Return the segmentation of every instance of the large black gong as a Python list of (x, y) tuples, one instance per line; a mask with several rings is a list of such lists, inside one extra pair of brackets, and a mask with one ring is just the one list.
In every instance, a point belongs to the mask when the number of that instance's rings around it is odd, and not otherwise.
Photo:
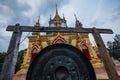
[(28, 70), (28, 71), (27, 75), (26, 80), (96, 80), (96, 78), (94, 70), (90, 62), (82, 52), (78, 49), (70, 45), (64, 44), (53, 44), (55, 45), (51, 45), (47, 47), (41, 51), (40, 52), (35, 58), (31, 64)]

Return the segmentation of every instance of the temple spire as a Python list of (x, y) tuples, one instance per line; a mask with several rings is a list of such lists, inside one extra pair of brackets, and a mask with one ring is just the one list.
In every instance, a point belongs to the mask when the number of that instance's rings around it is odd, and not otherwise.
[(39, 23), (40, 19), (40, 15), (38, 18), (38, 20), (35, 25), (36, 26), (40, 26), (40, 21)]
[(59, 17), (58, 9), (57, 8), (57, 3), (56, 6), (56, 13), (55, 17)]
[(51, 15), (50, 13), (50, 20), (52, 20)]
[(78, 20), (76, 16), (76, 14), (74, 14), (76, 21)]
[[(34, 26), (35, 27), (40, 27), (40, 16), (39, 16), (37, 21)], [(40, 32), (32, 32), (32, 35), (39, 35), (40, 37)]]
[(65, 17), (63, 13), (63, 18), (65, 21)]
[(76, 14), (74, 14), (76, 20), (75, 25), (76, 28), (82, 28), (82, 26), (83, 26), (81, 22), (77, 19)]
[(40, 19), (40, 15), (38, 18), (38, 23)]

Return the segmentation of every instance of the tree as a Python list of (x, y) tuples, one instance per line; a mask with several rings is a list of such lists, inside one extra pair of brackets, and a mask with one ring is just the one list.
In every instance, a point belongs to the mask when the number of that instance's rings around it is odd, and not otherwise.
[(111, 56), (120, 61), (120, 34), (116, 34), (114, 37), (114, 41), (113, 42), (109, 41), (107, 42), (108, 50), (110, 54), (110, 56)]
[(4, 52), (0, 52), (0, 73), (2, 68), (2, 67), (4, 60), (4, 59), (6, 55), (6, 53)]
[(20, 67), (23, 61), (23, 57), (24, 53), (25, 50), (22, 50), (18, 52), (18, 57), (15, 70), (15, 74), (19, 69), (20, 71)]
[(115, 35), (113, 43), (113, 48), (116, 49), (120, 49), (120, 35)]

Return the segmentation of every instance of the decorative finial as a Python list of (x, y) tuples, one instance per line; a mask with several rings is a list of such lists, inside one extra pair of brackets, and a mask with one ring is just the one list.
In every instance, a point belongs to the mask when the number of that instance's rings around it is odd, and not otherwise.
[(78, 28), (82, 28), (82, 26), (83, 26), (81, 22), (77, 19), (76, 14), (74, 14), (76, 20), (75, 27)]
[(57, 3), (56, 5), (56, 12), (57, 10)]
[(40, 15), (38, 18), (38, 24), (40, 20)]
[[(40, 21), (39, 23), (40, 19), (40, 15), (38, 18), (38, 20), (34, 26), (35, 27), (40, 27)], [(40, 32), (33, 32), (32, 35), (40, 35)]]
[(50, 13), (50, 20), (52, 20), (51, 15)]
[(65, 17), (63, 13), (63, 18), (65, 21)]
[(40, 22), (40, 17), (39, 15), (38, 20), (36, 23), (36, 26), (40, 26), (39, 20)]
[(59, 16), (58, 10), (57, 7), (57, 3), (56, 5), (56, 17)]
[(77, 20), (76, 14), (74, 12), (75, 19)]
[(56, 4), (56, 9), (57, 7), (57, 2)]

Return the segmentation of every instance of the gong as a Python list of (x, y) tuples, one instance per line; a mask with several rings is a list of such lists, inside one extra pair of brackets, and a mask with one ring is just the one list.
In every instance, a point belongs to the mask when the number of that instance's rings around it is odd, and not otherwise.
[(47, 47), (40, 51), (38, 55), (35, 58), (31, 64), (29, 68), (27, 73), (26, 80), (96, 80), (96, 76), (93, 68), (90, 62), (87, 58), (84, 53), (83, 53), (78, 49), (70, 45), (64, 44), (55, 44), (51, 45)]

